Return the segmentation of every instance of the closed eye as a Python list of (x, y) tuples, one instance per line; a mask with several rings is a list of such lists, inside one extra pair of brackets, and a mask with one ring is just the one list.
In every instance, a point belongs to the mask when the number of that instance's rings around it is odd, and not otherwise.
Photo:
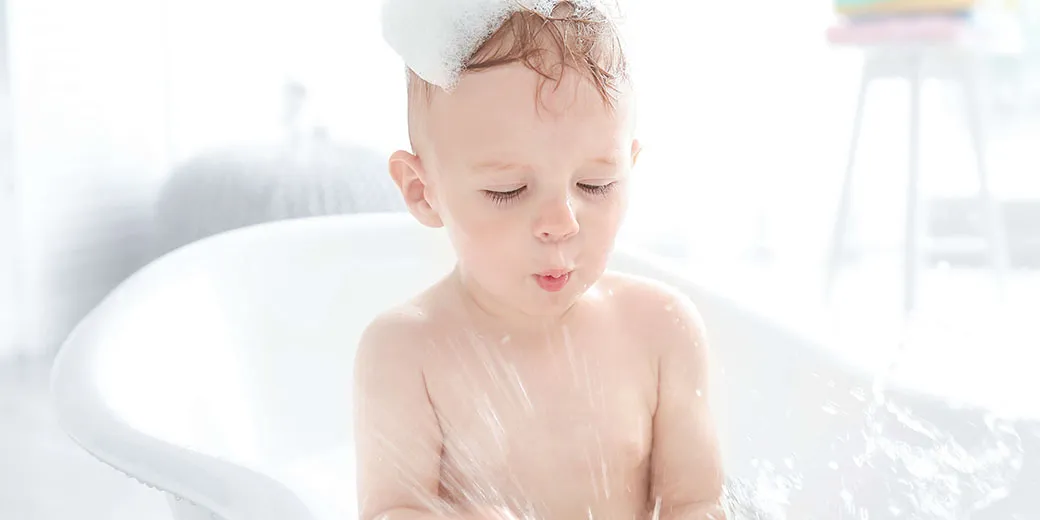
[(578, 187), (587, 193), (592, 195), (603, 196), (607, 195), (617, 186), (617, 181), (606, 184), (599, 185), (595, 184), (578, 183)]
[(508, 191), (502, 191), (484, 190), (483, 193), (494, 202), (497, 204), (503, 204), (516, 199), (527, 189), (527, 186), (521, 186), (521, 187)]

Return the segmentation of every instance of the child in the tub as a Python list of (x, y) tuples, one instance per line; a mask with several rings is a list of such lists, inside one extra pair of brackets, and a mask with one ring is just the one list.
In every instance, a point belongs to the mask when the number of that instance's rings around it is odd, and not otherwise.
[(549, 18), (534, 11), (518, 11), (471, 57), (456, 87), (448, 93), (410, 73), (409, 124), (413, 153), (398, 151), (390, 158), (390, 172), (414, 217), (429, 227), (446, 227), (459, 258), (454, 272), (404, 306), (381, 315), (364, 332), (356, 362), (356, 414), (360, 520), (473, 519), (528, 518), (542, 520), (723, 519), (719, 503), (723, 479), (707, 391), (707, 346), (698, 312), (684, 296), (658, 283), (604, 271), (626, 208), (632, 170), (641, 149), (634, 135), (635, 107), (624, 56), (612, 28), (562, 2)]

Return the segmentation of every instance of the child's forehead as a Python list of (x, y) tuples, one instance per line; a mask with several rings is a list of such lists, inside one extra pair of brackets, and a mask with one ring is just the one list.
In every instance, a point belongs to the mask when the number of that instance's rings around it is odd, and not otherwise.
[(606, 102), (591, 81), (574, 71), (563, 74), (560, 80), (546, 78), (521, 64), (511, 64), (489, 70), (466, 74), (452, 92), (437, 92), (431, 100), (431, 113), (451, 119), (465, 117), (481, 120), (507, 118), (500, 123), (516, 122), (520, 120), (536, 120), (549, 124), (575, 118), (606, 121), (615, 119), (628, 108), (628, 99), (620, 99), (616, 106)]
[(576, 71), (568, 71), (559, 83), (549, 80), (521, 64), (512, 64), (466, 74), (453, 91), (447, 92), (435, 87), (424, 100), (414, 99), (409, 121), (411, 136), (418, 152), (434, 163), (469, 163), (474, 159), (495, 159), (528, 164), (557, 160), (571, 162), (589, 157), (622, 157), (635, 137), (634, 93), (627, 87), (609, 104), (595, 86)]
[(457, 165), (464, 163), (468, 168), (492, 172), (540, 169), (547, 164), (581, 165), (586, 168), (593, 164), (609, 166), (623, 161), (634, 132), (628, 116), (630, 102), (623, 96), (613, 108), (604, 102), (594, 87), (564, 82), (557, 89), (546, 85), (542, 99), (535, 99), (537, 81), (522, 74), (503, 73), (494, 78), (491, 71), (467, 84), (460, 82), (459, 88), (450, 93), (438, 92), (431, 106), (427, 136), (439, 159)]

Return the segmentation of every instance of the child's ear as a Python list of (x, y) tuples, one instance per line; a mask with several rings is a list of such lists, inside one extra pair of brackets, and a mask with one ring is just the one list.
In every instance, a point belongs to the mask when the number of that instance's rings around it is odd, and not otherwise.
[(421, 223), (430, 227), (440, 227), (444, 225), (442, 220), (427, 198), (426, 176), (419, 157), (406, 151), (397, 151), (391, 155), (389, 162), (390, 175), (398, 187), (411, 214)]
[(632, 166), (634, 167), (638, 160), (640, 154), (642, 150), (642, 146), (638, 139), (634, 139), (632, 143), (631, 158), (632, 156)]

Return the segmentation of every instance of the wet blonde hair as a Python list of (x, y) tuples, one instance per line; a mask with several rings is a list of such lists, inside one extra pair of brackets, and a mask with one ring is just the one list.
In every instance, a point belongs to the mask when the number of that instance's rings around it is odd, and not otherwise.
[[(624, 85), (630, 80), (627, 60), (622, 48), (619, 28), (608, 16), (596, 9), (579, 9), (573, 2), (564, 0), (558, 3), (548, 16), (522, 6), (514, 13), (466, 60), (462, 73), (477, 72), (514, 63), (521, 63), (541, 76), (541, 85), (535, 92), (536, 100), (542, 91), (542, 86), (549, 82), (559, 85), (565, 73), (569, 70), (579, 73), (591, 82), (607, 106), (613, 108)], [(409, 137), (413, 136), (415, 109), (426, 104), (437, 87), (425, 81), (408, 69)], [(413, 149), (416, 141), (412, 137)]]

